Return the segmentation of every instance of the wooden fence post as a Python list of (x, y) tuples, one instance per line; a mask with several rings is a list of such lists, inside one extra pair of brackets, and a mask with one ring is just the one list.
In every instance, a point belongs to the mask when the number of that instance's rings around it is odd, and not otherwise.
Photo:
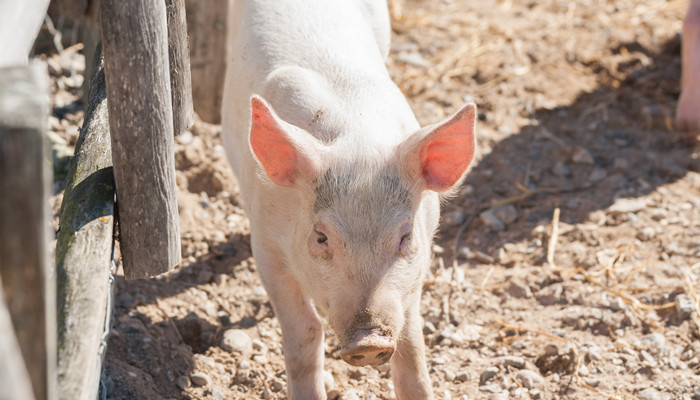
[(179, 135), (194, 125), (194, 112), (192, 102), (192, 91), (189, 48), (188, 46), (184, 0), (165, 0), (166, 4), (168, 33), (169, 60), (173, 114), (174, 135)]
[(21, 399), (34, 400), (31, 383), (12, 324), (12, 320), (6, 305), (2, 289), (2, 285), (0, 282), (0, 387), (4, 389), (0, 393), (0, 400), (12, 400)]
[(102, 361), (99, 356), (100, 343), (108, 313), (107, 306), (113, 237), (114, 187), (107, 101), (103, 65), (100, 57), (101, 51), (98, 45), (95, 73), (89, 83), (90, 93), (85, 118), (68, 174), (61, 211), (60, 224), (56, 249), (58, 292), (58, 384), (60, 400), (93, 400), (97, 398)]
[(5, 66), (26, 65), (28, 61), (28, 56), (38, 33), (44, 20), (49, 3), (49, 0), (24, 0), (20, 1), (0, 1), (0, 38), (4, 38), (0, 41), (0, 67)]
[(48, 208), (48, 198), (50, 191), (50, 180), (48, 148), (44, 138), (48, 115), (48, 77), (45, 63), (34, 62), (27, 66), (0, 68), (0, 272), (7, 305), (37, 400), (55, 399), (55, 282), (51, 275), (50, 258), (48, 249), (50, 212)]
[(119, 225), (122, 260), (126, 279), (146, 278), (168, 271), (178, 263), (181, 257), (180, 238), (175, 181), (172, 108), (170, 86), (165, 1), (101, 0), (101, 24), (114, 170), (119, 208)]
[(185, 0), (189, 40), (193, 103), (194, 109), (202, 120), (211, 123), (220, 123), (224, 81), (226, 72), (227, 44), (229, 21), (232, 5), (232, 0)]

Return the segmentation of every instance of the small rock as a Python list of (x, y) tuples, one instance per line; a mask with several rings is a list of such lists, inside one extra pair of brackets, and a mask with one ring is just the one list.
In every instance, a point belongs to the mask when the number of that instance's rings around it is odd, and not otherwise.
[(445, 224), (452, 226), (460, 225), (464, 222), (465, 218), (465, 213), (462, 211), (453, 211), (442, 214), (441, 217)]
[(663, 353), (665, 349), (665, 338), (662, 334), (658, 333), (652, 333), (642, 337), (640, 340), (640, 344), (651, 353), (657, 355)]
[(514, 222), (518, 218), (518, 214), (517, 210), (514, 205), (511, 204), (492, 208), (492, 211), (496, 217), (506, 225), (508, 225)]
[(622, 198), (615, 201), (608, 209), (609, 212), (616, 213), (634, 213), (643, 210), (647, 205), (646, 199), (642, 198)]
[(454, 381), (463, 382), (467, 382), (469, 379), (469, 374), (466, 372), (461, 372), (455, 376)]
[(503, 390), (502, 389), (497, 383), (493, 383), (485, 385), (480, 385), (479, 388), (480, 391), (491, 393), (499, 393)]
[(235, 381), (240, 384), (244, 384), (248, 382), (250, 374), (250, 370), (248, 369), (243, 369), (239, 368), (236, 372)]
[(506, 288), (507, 293), (511, 295), (512, 297), (517, 298), (528, 298), (532, 296), (530, 288), (523, 282), (518, 279), (511, 279), (508, 284)]
[(183, 145), (186, 145), (192, 142), (193, 138), (193, 134), (189, 131), (186, 131), (181, 134), (175, 137), (176, 141)]
[(660, 392), (653, 388), (648, 388), (643, 390), (637, 394), (637, 397), (642, 400), (663, 400)]
[(523, 370), (518, 371), (516, 375), (516, 379), (527, 389), (533, 389), (537, 386), (542, 385), (545, 379), (539, 374), (537, 372), (525, 369), (521, 369)]
[(410, 52), (401, 52), (396, 56), (396, 60), (400, 62), (418, 67), (427, 67), (428, 63), (419, 52), (415, 51)]
[(595, 168), (591, 173), (588, 179), (592, 182), (596, 182), (601, 180), (607, 177), (607, 172), (605, 169), (599, 168)]
[(212, 391), (212, 397), (217, 400), (222, 400), (223, 398), (223, 393), (219, 390), (216, 388), (215, 387)]
[[(264, 386), (263, 391), (261, 394), (261, 399), (265, 400), (273, 398), (272, 397), (272, 392), (266, 386), (265, 388)], [(330, 396), (329, 395), (329, 400), (332, 400)]]
[(477, 261), (489, 264), (493, 264), (496, 260), (491, 256), (487, 254), (480, 251), (473, 251), (475, 252), (470, 252), (470, 256), (471, 254), (475, 260), (476, 259)]
[(491, 209), (482, 212), (479, 216), (480, 220), (488, 227), (494, 230), (499, 231), (505, 230), (505, 225), (494, 213)]
[(656, 235), (656, 229), (652, 227), (644, 227), (638, 232), (636, 236), (639, 240), (643, 241), (647, 241), (653, 239)]
[(479, 385), (482, 386), (495, 377), (498, 373), (498, 368), (493, 366), (487, 368), (481, 373), (479, 381)]
[(324, 387), (326, 392), (329, 393), (334, 390), (335, 385), (333, 376), (330, 371), (325, 370), (323, 371), (323, 375)]
[(513, 367), (519, 369), (525, 368), (525, 362), (524, 358), (516, 356), (503, 356), (495, 359), (495, 363), (502, 366), (507, 367)]
[(185, 390), (191, 386), (191, 384), (190, 379), (186, 376), (179, 376), (176, 380), (175, 382), (178, 387), (183, 390)]
[(700, 386), (694, 389), (694, 400), (700, 400)]
[(449, 382), (453, 382), (455, 380), (456, 376), (456, 374), (450, 370), (446, 370), (444, 371), (445, 381)]
[(489, 398), (489, 400), (509, 400), (509, 396), (507, 394), (501, 393), (493, 393)]
[(238, 353), (244, 356), (251, 354), (253, 350), (252, 340), (245, 331), (238, 329), (227, 329), (222, 336), (220, 347), (224, 350), (229, 352)]
[(209, 384), (210, 380), (209, 376), (206, 374), (202, 372), (195, 372), (197, 373), (193, 373), (190, 377), (191, 382), (196, 386), (206, 386)]
[(691, 315), (694, 309), (692, 301), (688, 295), (684, 294), (678, 294), (675, 298), (675, 308), (679, 318), (682, 320), (688, 319)]
[(535, 293), (535, 296), (540, 303), (545, 306), (548, 306), (561, 303), (562, 304), (566, 304), (567, 300), (564, 289), (564, 287), (561, 283), (557, 283), (544, 287)]
[(584, 148), (579, 146), (575, 148), (572, 154), (572, 162), (580, 164), (594, 164), (594, 160), (590, 152)]
[(351, 389), (341, 394), (338, 398), (338, 400), (360, 400), (360, 398), (357, 393), (353, 390)]
[(284, 384), (280, 381), (278, 380), (274, 380), (270, 385), (270, 389), (274, 392), (278, 392), (282, 390), (284, 388)]

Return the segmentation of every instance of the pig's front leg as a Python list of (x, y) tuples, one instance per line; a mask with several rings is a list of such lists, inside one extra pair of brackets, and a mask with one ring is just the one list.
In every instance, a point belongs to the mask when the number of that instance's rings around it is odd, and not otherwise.
[(281, 327), (283, 336), (283, 345), (288, 385), (288, 395), (290, 400), (326, 400), (326, 395), (323, 382), (324, 333), (322, 323), (309, 298), (304, 295), (298, 282), (283, 266), (282, 261), (263, 250), (254, 253), (260, 274)]
[(686, 133), (690, 140), (700, 133), (700, 0), (691, 0), (684, 22), (682, 36), (682, 68), (681, 93), (676, 112), (676, 124), (678, 129)]
[(422, 318), (419, 311), (420, 298), (416, 295), (414, 303), (409, 310), (402, 334), (397, 344), (397, 349), (391, 360), (391, 372), (398, 400), (424, 400), (433, 398), (431, 384), (426, 365), (424, 339), (422, 331)]

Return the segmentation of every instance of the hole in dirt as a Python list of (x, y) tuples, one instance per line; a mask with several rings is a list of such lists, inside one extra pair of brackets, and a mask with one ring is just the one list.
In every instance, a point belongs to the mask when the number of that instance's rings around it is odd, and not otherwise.
[(202, 319), (194, 313), (190, 313), (185, 318), (177, 320), (175, 318), (173, 321), (178, 330), (183, 341), (186, 345), (190, 346), (193, 352), (200, 354), (206, 352), (207, 349), (213, 345), (216, 327), (205, 320)]

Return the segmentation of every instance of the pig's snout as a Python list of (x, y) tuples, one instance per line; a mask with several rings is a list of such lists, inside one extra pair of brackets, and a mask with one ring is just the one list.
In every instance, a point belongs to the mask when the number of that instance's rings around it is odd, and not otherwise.
[(369, 365), (376, 366), (384, 364), (390, 360), (396, 348), (396, 343), (390, 335), (385, 334), (385, 331), (379, 328), (358, 328), (348, 342), (341, 351), (341, 356), (344, 361), (353, 366), (364, 366)]

